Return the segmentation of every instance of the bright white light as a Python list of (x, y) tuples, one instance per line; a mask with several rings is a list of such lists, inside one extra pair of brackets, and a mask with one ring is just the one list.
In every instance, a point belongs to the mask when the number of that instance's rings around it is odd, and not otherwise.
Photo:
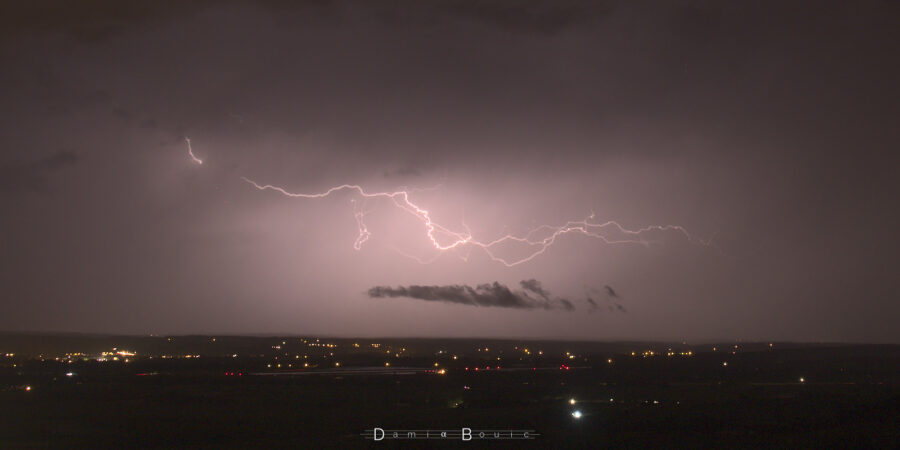
[(575, 410), (577, 411), (572, 412), (572, 416), (576, 419), (580, 419), (582, 416), (582, 412), (579, 410)]
[(572, 397), (569, 401), (570, 405), (574, 405), (576, 402), (577, 401), (573, 398)]
[[(332, 194), (341, 191), (351, 191), (363, 199), (384, 198), (392, 201), (395, 206), (416, 216), (423, 226), (425, 235), (435, 249), (440, 252), (462, 249), (464, 247), (477, 247), (484, 251), (490, 259), (509, 267), (517, 266), (538, 257), (557, 241), (558, 237), (571, 233), (577, 233), (599, 239), (608, 244), (644, 244), (645, 240), (640, 237), (646, 232), (665, 231), (676, 231), (682, 234), (691, 242), (709, 246), (711, 242), (697, 239), (689, 234), (683, 227), (676, 225), (655, 225), (633, 230), (626, 229), (614, 221), (594, 222), (594, 213), (582, 220), (571, 220), (560, 226), (542, 225), (521, 236), (508, 234), (491, 241), (478, 241), (468, 232), (453, 231), (433, 221), (429, 211), (418, 206), (410, 200), (410, 191), (404, 190), (376, 192), (366, 191), (361, 185), (347, 184), (335, 186), (318, 193), (293, 193), (274, 185), (262, 185), (246, 177), (241, 178), (259, 190), (271, 190), (288, 197), (315, 199), (328, 197)], [(517, 259), (508, 259), (494, 254), (496, 246), (503, 246), (508, 243), (522, 244), (530, 248), (530, 254), (524, 255)], [(360, 250), (362, 246), (371, 236), (364, 221), (366, 212), (356, 210), (354, 214), (358, 228), (358, 234), (353, 246), (355, 250)], [(605, 229), (613, 229), (624, 236), (620, 239), (609, 239), (601, 231)], [(203, 162), (193, 155), (189, 140), (187, 140), (189, 155), (196, 165)], [(541, 240), (531, 236), (539, 230), (546, 230)], [(411, 255), (405, 255), (423, 264), (430, 263)], [(482, 351), (489, 352), (488, 347)], [(446, 241), (447, 236), (452, 242)]]
[(186, 137), (185, 136), (185, 140), (187, 144), (188, 148), (188, 153), (190, 157), (193, 162), (199, 165), (203, 165), (203, 161), (198, 158), (194, 155), (192, 151), (190, 139)]
[(69, 372), (65, 374), (67, 377), (71, 377), (75, 375), (74, 374), (73, 372)]

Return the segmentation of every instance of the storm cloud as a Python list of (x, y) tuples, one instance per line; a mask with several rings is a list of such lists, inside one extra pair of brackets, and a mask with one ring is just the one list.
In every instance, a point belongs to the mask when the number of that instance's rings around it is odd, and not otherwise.
[(429, 301), (445, 302), (483, 307), (494, 307), (524, 309), (563, 309), (569, 311), (575, 310), (572, 302), (564, 298), (551, 298), (549, 292), (543, 289), (537, 280), (532, 279), (519, 282), (525, 290), (515, 291), (498, 282), (480, 284), (474, 287), (465, 285), (425, 286), (418, 285), (400, 286), (395, 288), (388, 286), (376, 286), (368, 290), (369, 297), (376, 298), (390, 298), (403, 297)]
[[(900, 78), (900, 2), (789, 2), (518, 0), (462, 1), (264, 0), (200, 1), (37, 0), (0, 3), (0, 122), (0, 234), (7, 237), (0, 260), (1, 329), (127, 333), (326, 333), (330, 335), (509, 336), (585, 339), (709, 339), (900, 342), (897, 264), (899, 216), (895, 211), (900, 135), (896, 80)], [(242, 177), (297, 193), (316, 193), (349, 183), (377, 193), (404, 189), (438, 229), (423, 226), (420, 215), (385, 198), (365, 198), (348, 189), (323, 198), (287, 198), (273, 191), (259, 192)], [(552, 229), (590, 217), (590, 223), (614, 222), (641, 235), (599, 226), (552, 235)], [(190, 138), (202, 166), (190, 159), (184, 137)], [(533, 310), (566, 311), (568, 301), (579, 314), (540, 314)], [(495, 241), (493, 257), (473, 243)], [(442, 309), (441, 313), (422, 317), (426, 308)], [(495, 308), (446, 307), (448, 303)]]
[(33, 161), (9, 163), (0, 167), (0, 192), (37, 191), (42, 191), (46, 189), (47, 178), (51, 173), (61, 169), (73, 166), (78, 163), (79, 158), (76, 153), (64, 150)]

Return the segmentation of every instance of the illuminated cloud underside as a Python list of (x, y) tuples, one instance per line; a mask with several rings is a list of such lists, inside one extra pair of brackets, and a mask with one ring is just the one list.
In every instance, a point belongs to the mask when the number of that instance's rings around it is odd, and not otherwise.
[[(436, 257), (445, 252), (469, 247), (482, 249), (489, 258), (506, 266), (511, 267), (530, 261), (543, 253), (556, 242), (558, 237), (571, 233), (579, 234), (600, 240), (607, 244), (633, 244), (648, 245), (652, 242), (644, 237), (646, 233), (656, 231), (672, 231), (676, 232), (692, 243), (711, 247), (711, 239), (702, 240), (693, 236), (684, 228), (678, 225), (652, 225), (633, 230), (627, 229), (615, 221), (594, 222), (594, 213), (581, 220), (571, 220), (560, 226), (542, 225), (534, 228), (522, 235), (507, 234), (493, 240), (485, 241), (477, 239), (473, 236), (466, 225), (462, 224), (465, 232), (455, 231), (433, 221), (428, 210), (422, 208), (410, 200), (410, 190), (369, 192), (359, 185), (351, 184), (338, 185), (318, 193), (295, 193), (278, 186), (258, 183), (246, 177), (241, 178), (259, 190), (270, 190), (292, 198), (320, 199), (341, 191), (351, 191), (363, 198), (385, 198), (391, 200), (395, 206), (417, 218), (423, 225), (425, 234), (433, 248), (438, 252)], [(499, 257), (494, 248), (507, 243), (523, 244), (531, 251), (521, 258)], [(357, 209), (354, 212), (358, 228), (358, 235), (354, 243), (354, 249), (359, 250), (371, 235), (363, 219), (367, 212)], [(185, 138), (190, 159), (198, 165), (204, 163), (194, 155), (189, 138)], [(422, 263), (433, 262), (434, 258), (426, 261), (410, 255), (403, 254)], [(467, 255), (458, 255), (465, 260)]]

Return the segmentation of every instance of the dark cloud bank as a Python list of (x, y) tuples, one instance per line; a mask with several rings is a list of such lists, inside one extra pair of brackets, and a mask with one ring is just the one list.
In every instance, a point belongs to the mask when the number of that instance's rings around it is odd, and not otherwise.
[[(368, 290), (369, 297), (376, 298), (390, 298), (403, 297), (429, 301), (436, 301), (484, 307), (494, 307), (524, 309), (542, 309), (546, 310), (555, 309), (574, 311), (575, 307), (571, 300), (560, 297), (553, 297), (535, 278), (519, 282), (521, 289), (515, 290), (498, 282), (481, 284), (474, 287), (466, 285), (424, 286), (416, 285), (392, 287), (388, 286), (376, 286)], [(596, 308), (595, 301), (588, 297), (586, 301), (591, 306), (591, 310)], [(624, 312), (624, 308), (618, 309)]]

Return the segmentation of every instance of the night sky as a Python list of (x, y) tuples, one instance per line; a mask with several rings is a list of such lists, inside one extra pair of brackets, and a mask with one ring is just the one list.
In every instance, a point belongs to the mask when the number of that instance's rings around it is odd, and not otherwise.
[[(715, 339), (900, 342), (898, 167), (900, 158), (900, 4), (894, 1), (811, 2), (337, 1), (118, 2), (110, 1), (7, 1), (0, 8), (0, 331), (67, 331), (109, 333), (279, 333), (351, 336), (413, 336), (702, 340)], [(351, 187), (320, 198), (291, 197), (250, 182), (313, 195), (345, 183), (376, 192), (408, 194), (367, 198)], [(533, 243), (581, 221), (615, 224), (562, 233), (548, 246)], [(507, 236), (530, 237), (532, 244), (505, 241), (486, 249), (479, 245)]]

